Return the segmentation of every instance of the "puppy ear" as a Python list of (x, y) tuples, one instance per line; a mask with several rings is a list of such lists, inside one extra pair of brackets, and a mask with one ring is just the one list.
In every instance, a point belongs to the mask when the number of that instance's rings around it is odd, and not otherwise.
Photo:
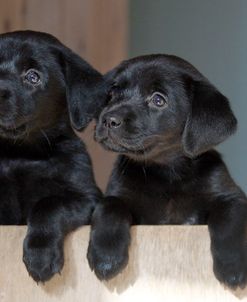
[(104, 93), (103, 76), (80, 57), (64, 46), (62, 49), (62, 55), (64, 63), (63, 66), (63, 71), (65, 80), (68, 109), (72, 126), (77, 130), (80, 130), (87, 126), (90, 121), (98, 115), (99, 111), (103, 105)]
[(196, 156), (210, 149), (224, 140), (236, 130), (237, 121), (231, 109), (227, 98), (208, 82), (200, 81), (194, 81), (192, 84), (191, 105), (190, 112), (186, 122), (182, 138), (182, 143), (185, 153), (190, 157)]

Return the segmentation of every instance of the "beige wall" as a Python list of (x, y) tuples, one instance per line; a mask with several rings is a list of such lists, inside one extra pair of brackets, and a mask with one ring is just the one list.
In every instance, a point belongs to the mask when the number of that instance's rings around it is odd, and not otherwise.
[[(22, 29), (30, 29), (48, 32), (54, 35), (79, 54), (101, 72), (107, 71), (117, 64), (126, 57), (127, 51), (127, 12), (128, 0), (7, 0), (0, 0), (0, 32), (12, 31)], [(90, 125), (86, 131), (80, 135), (87, 144), (92, 158), (97, 181), (100, 187), (104, 190), (114, 159), (114, 155), (107, 152), (103, 151), (101, 147), (93, 141), (93, 125)]]

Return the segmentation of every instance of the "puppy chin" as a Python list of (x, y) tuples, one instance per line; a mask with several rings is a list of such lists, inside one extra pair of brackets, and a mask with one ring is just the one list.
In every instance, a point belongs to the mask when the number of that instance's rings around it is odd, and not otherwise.
[(104, 149), (114, 152), (126, 155), (127, 156), (137, 159), (139, 156), (141, 161), (144, 155), (150, 151), (150, 149), (148, 148), (140, 147), (140, 144), (137, 145), (135, 140), (133, 138), (133, 141), (130, 140), (127, 142), (120, 138), (122, 137), (116, 137), (108, 133), (108, 134), (103, 135), (99, 135), (99, 133), (95, 133), (94, 137), (96, 141), (102, 145)]
[(5, 139), (11, 139), (15, 140), (21, 138), (22, 138), (26, 135), (27, 131), (27, 126), (25, 125), (23, 125), (17, 128), (12, 128), (8, 127), (0, 126), (0, 137), (4, 138)]
[(120, 145), (113, 141), (109, 136), (107, 137), (103, 137), (95, 135), (95, 140), (102, 145), (102, 147), (108, 151), (111, 151), (119, 153), (125, 153), (123, 152), (127, 150)]

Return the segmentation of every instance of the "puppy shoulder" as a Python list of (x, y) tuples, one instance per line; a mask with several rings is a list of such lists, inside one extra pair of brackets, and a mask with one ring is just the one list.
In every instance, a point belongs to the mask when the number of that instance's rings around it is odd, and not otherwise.
[(124, 187), (124, 178), (126, 177), (125, 173), (125, 169), (129, 168), (129, 165), (131, 165), (128, 158), (127, 157), (123, 155), (119, 155), (116, 160), (113, 167), (107, 186), (106, 193), (108, 195), (114, 195), (118, 196), (119, 191)]
[(211, 150), (201, 155), (198, 159), (198, 170), (202, 178), (202, 182), (204, 182), (204, 186), (206, 193), (208, 193), (215, 198), (219, 197), (223, 197), (226, 199), (232, 199), (232, 197), (239, 198), (241, 195), (245, 200), (244, 194), (240, 188), (236, 184), (232, 178), (229, 172), (227, 167), (222, 159), (221, 154), (214, 150)]
[(86, 147), (85, 143), (79, 138), (75, 135), (76, 136), (65, 138), (58, 143), (56, 145), (56, 154), (58, 158), (63, 157), (67, 159), (70, 163), (70, 161), (80, 166), (80, 165), (84, 166), (87, 165), (91, 167), (91, 160)]

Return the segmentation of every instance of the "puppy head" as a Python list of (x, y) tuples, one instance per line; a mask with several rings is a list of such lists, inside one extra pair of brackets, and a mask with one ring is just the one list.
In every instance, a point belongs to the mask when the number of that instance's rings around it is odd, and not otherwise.
[(97, 106), (96, 99), (96, 92), (102, 81), (102, 76), (88, 64), (70, 50), (63, 45), (55, 38), (48, 34), (30, 31), (20, 31), (0, 35), (0, 136), (5, 138), (12, 139), (22, 138), (29, 134), (53, 127), (64, 116), (70, 116), (72, 124), (76, 129), (80, 129), (86, 126), (90, 120), (94, 117)]
[(174, 56), (164, 55), (151, 55), (135, 58), (124, 62), (107, 74), (105, 76), (109, 91), (108, 96), (108, 103), (100, 115), (96, 129), (95, 137), (104, 147), (113, 151), (127, 154), (138, 159), (147, 159), (162, 153), (182, 152), (191, 158), (208, 150), (224, 140), (233, 133), (236, 127), (236, 120), (231, 110), (227, 99), (198, 72), (195, 68), (185, 61)]

